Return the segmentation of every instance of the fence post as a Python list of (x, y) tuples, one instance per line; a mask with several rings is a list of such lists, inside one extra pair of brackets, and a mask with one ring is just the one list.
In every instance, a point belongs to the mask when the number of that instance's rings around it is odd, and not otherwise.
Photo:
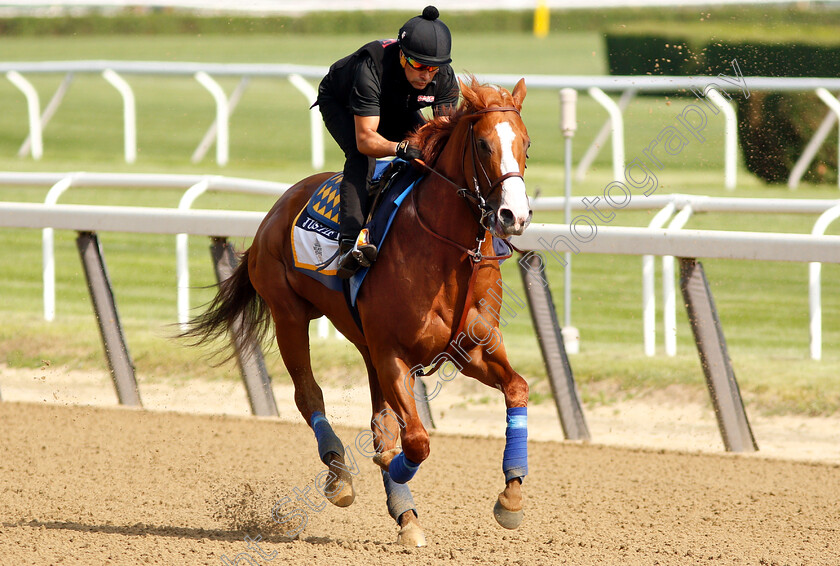
[(307, 102), (310, 106), (310, 118), (311, 152), (312, 152), (311, 161), (313, 169), (317, 171), (322, 169), (324, 165), (324, 147), (322, 118), (319, 109), (313, 107), (317, 97), (317, 90), (313, 87), (299, 74), (293, 73), (288, 77), (292, 85), (296, 88), (307, 98)]
[(120, 404), (138, 407), (142, 406), (135, 376), (135, 371), (119, 318), (112, 289), (101, 248), (96, 234), (92, 232), (79, 232), (77, 239), (77, 246), (81, 257), (94, 310), (100, 330), (111, 375), (114, 382)]
[(40, 160), (43, 155), (43, 144), (42, 131), (43, 127), (41, 122), (40, 105), (39, 97), (37, 91), (29, 81), (24, 78), (21, 74), (14, 70), (6, 72), (6, 76), (24, 95), (27, 102), (27, 110), (29, 121), (29, 127), (30, 131), (29, 136), (31, 152), (33, 160)]
[(625, 156), (623, 116), (620, 108), (604, 91), (596, 87), (591, 87), (587, 90), (591, 97), (597, 101), (608, 113), (610, 117), (612, 137), (612, 148), (613, 176), (615, 181), (623, 181), (625, 173)]
[(198, 71), (194, 76), (197, 81), (213, 96), (216, 104), (216, 158), (218, 166), (223, 166), (227, 165), (229, 157), (229, 121), (228, 100), (222, 88), (210, 75), (203, 71)]
[[(677, 344), (675, 283), (674, 278), (674, 256), (662, 256), (663, 308), (663, 325), (664, 343), (666, 355), (672, 357), (676, 355)], [(683, 228), (690, 218), (694, 211), (690, 202), (668, 223), (667, 230), (678, 230)]]
[(724, 145), (725, 159), (725, 187), (729, 190), (734, 190), (736, 186), (737, 164), (737, 119), (735, 110), (717, 90), (713, 89), (708, 89), (707, 96), (715, 105), (723, 111), (725, 122), (725, 141)]
[(727, 348), (722, 328), (702, 265), (693, 258), (680, 258), (680, 284), (697, 346), (701, 363), (713, 404), (716, 416), (726, 450), (737, 452), (752, 452), (758, 449), (749, 424)]
[[(809, 314), (810, 348), (811, 359), (820, 361), (822, 354), (822, 319), (821, 296), (821, 262), (809, 262)], [(811, 235), (824, 235), (829, 225), (840, 217), (840, 203), (821, 213), (811, 231)]]
[(534, 251), (521, 256), (518, 262), (532, 318), (563, 431), (566, 439), (589, 441), (590, 435), (580, 403), (571, 367), (567, 355), (554, 304), (545, 274), (541, 257)]
[[(73, 72), (68, 72), (48, 103), (40, 117), (40, 126), (42, 131), (48, 124), (60, 105), (73, 80)], [(32, 141), (31, 134), (24, 141), (19, 150), (17, 156), (23, 158), (30, 152)]]
[[(194, 151), (191, 158), (191, 163), (198, 163), (202, 160), (212, 144), (217, 135), (218, 127), (218, 117), (211, 125)], [(250, 82), (250, 78), (246, 76), (242, 78), (228, 100), (227, 107), (227, 114), (228, 118), (232, 115), (246, 89)]]
[(106, 69), (102, 74), (105, 80), (117, 89), (123, 100), (124, 145), (124, 155), (126, 163), (132, 164), (136, 161), (137, 153), (136, 110), (135, 98), (132, 90), (129, 84), (119, 75), (111, 69)]
[[(269, 376), (266, 369), (262, 352), (259, 345), (253, 341), (246, 342), (242, 338), (242, 318), (238, 317), (230, 331), (235, 350), (253, 414), (260, 416), (277, 416), (278, 412)], [(212, 237), (211, 254), (213, 259), (216, 276), (219, 283), (230, 277), (237, 263), (232, 245), (223, 237)]]
[[(608, 118), (603, 125), (601, 129), (593, 140), (580, 161), (576, 170), (576, 179), (579, 181), (584, 181), (588, 170), (591, 165), (604, 145), (612, 130), (612, 118)], [(637, 92), (635, 89), (630, 88), (622, 92), (621, 96), (617, 105), (619, 109), (622, 113), (627, 108)]]

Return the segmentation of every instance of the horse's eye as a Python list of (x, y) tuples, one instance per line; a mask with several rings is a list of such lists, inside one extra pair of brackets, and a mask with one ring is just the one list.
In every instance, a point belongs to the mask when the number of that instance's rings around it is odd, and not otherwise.
[(477, 144), (480, 151), (485, 154), (488, 154), (493, 153), (489, 144), (485, 139), (481, 138), (477, 139)]

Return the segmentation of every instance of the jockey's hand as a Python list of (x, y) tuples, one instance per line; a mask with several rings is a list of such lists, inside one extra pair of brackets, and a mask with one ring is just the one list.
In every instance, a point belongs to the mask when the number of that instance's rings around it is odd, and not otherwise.
[(414, 145), (410, 145), (408, 140), (404, 140), (397, 144), (395, 153), (396, 157), (410, 162), (416, 159), (422, 159), (422, 153), (420, 149)]

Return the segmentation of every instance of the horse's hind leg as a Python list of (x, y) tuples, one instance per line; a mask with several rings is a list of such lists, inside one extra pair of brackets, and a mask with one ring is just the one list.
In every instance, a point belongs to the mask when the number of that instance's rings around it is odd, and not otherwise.
[[(380, 469), (386, 494), (386, 502), (389, 514), (397, 523), (401, 527), (396, 541), (401, 545), (416, 547), (426, 546), (425, 536), (422, 527), (419, 522), (415, 503), (408, 484), (400, 484), (393, 481), (386, 470)], [(373, 413), (371, 423), (371, 428), (374, 438), (374, 445), (377, 452), (381, 453), (395, 448), (397, 439), (400, 434), (401, 424), (399, 418), (387, 405), (383, 396), (374, 367), (367, 352), (362, 352), (368, 371)]]
[[(277, 343), (283, 360), (295, 387), (294, 399), (297, 407), (304, 419), (315, 432), (320, 459), (329, 469), (326, 479), (316, 479), (316, 486), (330, 502), (340, 507), (349, 506), (354, 501), (355, 495), (352, 484), (351, 470), (346, 467), (344, 447), (327, 420), (322, 391), (314, 379), (309, 352), (309, 323), (314, 307), (298, 295), (288, 284), (282, 264), (269, 261), (259, 262), (259, 257), (255, 255), (250, 259), (254, 266), (251, 277), (255, 287), (270, 309), (275, 326)], [(354, 462), (352, 473), (358, 473)]]
[(352, 484), (352, 473), (358, 473), (354, 462), (352, 469), (347, 467), (345, 461), (345, 451), (342, 443), (331, 427), (326, 417), (322, 390), (315, 381), (312, 371), (309, 349), (308, 320), (285, 318), (275, 318), (275, 323), (278, 345), (285, 365), (291, 376), (295, 388), (294, 399), (300, 413), (313, 430), (317, 440), (320, 459), (330, 469), (325, 481), (316, 481), (316, 485), (330, 502), (340, 507), (349, 506), (354, 501), (355, 495)]

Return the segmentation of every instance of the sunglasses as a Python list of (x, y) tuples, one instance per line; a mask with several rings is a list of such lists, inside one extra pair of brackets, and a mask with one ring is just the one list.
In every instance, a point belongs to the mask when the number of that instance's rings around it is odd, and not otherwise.
[(431, 73), (437, 72), (439, 70), (439, 66), (431, 66), (420, 63), (408, 56), (403, 53), (403, 57), (407, 64), (417, 71), (427, 71)]

